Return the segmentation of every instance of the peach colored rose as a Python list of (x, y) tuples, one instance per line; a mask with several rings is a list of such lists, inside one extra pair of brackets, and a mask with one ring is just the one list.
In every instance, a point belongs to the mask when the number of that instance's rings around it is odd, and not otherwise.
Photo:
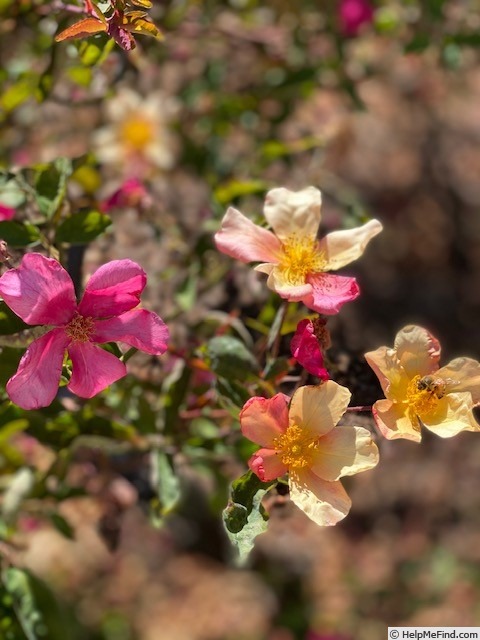
[(389, 439), (406, 438), (417, 442), (421, 441), (421, 427), (424, 426), (441, 437), (451, 437), (462, 431), (480, 431), (480, 426), (474, 418), (472, 411), (473, 406), (480, 402), (480, 364), (471, 358), (463, 357), (457, 358), (444, 367), (439, 368), (440, 345), (437, 339), (425, 329), (419, 326), (409, 325), (400, 330), (396, 336), (393, 348), (383, 347), (365, 354), (365, 358), (379, 379), (386, 398), (376, 402), (373, 407), (373, 414), (377, 425), (382, 434)]
[(249, 460), (250, 469), (263, 481), (268, 481), (289, 473), (290, 499), (312, 520), (321, 526), (334, 525), (349, 513), (351, 502), (342, 485), (339, 478), (371, 469), (378, 463), (378, 450), (368, 430), (354, 426), (336, 426), (347, 407), (351, 396), (349, 390), (332, 381), (328, 381), (318, 386), (302, 386), (295, 392), (288, 409), (288, 398), (280, 393), (271, 398), (253, 397), (245, 404), (240, 414), (240, 422), (243, 435), (262, 447)]

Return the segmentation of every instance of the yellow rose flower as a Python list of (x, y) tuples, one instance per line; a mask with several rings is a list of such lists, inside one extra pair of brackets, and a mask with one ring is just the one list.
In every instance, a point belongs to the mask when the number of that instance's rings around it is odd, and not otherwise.
[(441, 348), (437, 339), (425, 329), (419, 326), (409, 325), (400, 330), (396, 337), (393, 348), (383, 347), (365, 354), (365, 358), (378, 377), (386, 398), (376, 402), (373, 407), (374, 418), (381, 433), (388, 439), (406, 438), (417, 442), (421, 441), (421, 427), (424, 426), (441, 437), (451, 437), (462, 431), (480, 431), (480, 426), (476, 421), (472, 412), (473, 407), (480, 402), (480, 364), (471, 358), (463, 357), (457, 358), (444, 367), (438, 368)]

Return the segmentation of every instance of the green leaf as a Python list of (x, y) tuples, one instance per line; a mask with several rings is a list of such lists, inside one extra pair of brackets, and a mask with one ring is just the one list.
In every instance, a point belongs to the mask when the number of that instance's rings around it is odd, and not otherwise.
[(35, 183), (37, 203), (40, 211), (44, 216), (51, 217), (56, 212), (62, 203), (66, 195), (67, 177), (71, 175), (72, 171), (72, 164), (70, 160), (66, 158), (59, 158), (52, 163), (41, 167), (40, 166), (37, 172)]
[(75, 533), (72, 527), (66, 519), (57, 512), (53, 512), (49, 514), (49, 518), (56, 530), (60, 532), (64, 537), (71, 540), (75, 540)]
[(72, 67), (66, 70), (68, 75), (73, 82), (82, 87), (86, 87), (90, 86), (93, 76), (92, 69), (84, 66), (75, 66), (77, 67)]
[(4, 111), (8, 113), (14, 110), (24, 102), (35, 95), (36, 86), (33, 82), (31, 77), (26, 79), (21, 79), (17, 82), (6, 89), (2, 94), (0, 98), (0, 105)]
[(223, 205), (230, 203), (241, 196), (263, 193), (268, 189), (269, 185), (265, 181), (255, 180), (246, 181), (232, 180), (226, 184), (218, 187), (214, 193), (215, 197), (220, 204)]
[(89, 211), (84, 211), (68, 216), (58, 227), (55, 238), (56, 243), (86, 244), (92, 241), (105, 231), (111, 223), (110, 217), (98, 211), (93, 210)]
[(421, 53), (430, 46), (431, 39), (429, 34), (425, 33), (419, 33), (414, 35), (412, 39), (406, 45), (404, 49), (405, 53)]
[(21, 431), (25, 430), (28, 426), (28, 421), (25, 419), (19, 418), (8, 422), (4, 424), (0, 427), (0, 448), (13, 436)]
[(230, 503), (225, 509), (223, 513), (223, 518), (225, 526), (229, 533), (237, 534), (244, 528), (248, 521), (248, 516), (249, 514), (247, 508), (243, 505), (236, 503)]
[(9, 378), (16, 372), (22, 353), (19, 349), (17, 349), (6, 347), (2, 347), (0, 361), (0, 385), (5, 386)]
[(438, 20), (446, 19), (443, 12), (443, 7), (445, 3), (445, 0), (425, 0), (425, 7), (430, 14), (433, 19)]
[(160, 515), (164, 516), (171, 512), (177, 505), (181, 497), (180, 481), (174, 472), (173, 465), (171, 457), (159, 449), (155, 449), (151, 454), (152, 481), (158, 497), (160, 505)]
[(24, 464), (24, 457), (15, 444), (11, 442), (12, 437), (21, 431), (25, 430), (28, 426), (28, 421), (25, 419), (17, 419), (3, 424), (0, 428), (0, 473), (13, 472)]
[(258, 372), (259, 368), (257, 361), (252, 354), (241, 341), (234, 337), (228, 336), (218, 336), (211, 339), (206, 346), (206, 352), (211, 368), (217, 375), (232, 381), (233, 380), (244, 381), (248, 378), (249, 374)]
[(250, 398), (250, 394), (245, 386), (236, 382), (219, 376), (216, 381), (216, 390), (221, 396), (220, 400), (225, 400), (221, 404), (227, 408), (232, 408), (231, 405), (233, 405), (233, 415), (237, 416), (238, 412), (237, 409), (243, 406), (246, 401)]
[(82, 445), (108, 449), (112, 448), (117, 449), (124, 448), (136, 438), (136, 430), (131, 425), (123, 424), (105, 417), (93, 414), (88, 405), (80, 413), (62, 412), (60, 404), (56, 402), (50, 406), (40, 411), (33, 411), (25, 412), (25, 416), (29, 419), (30, 424), (29, 431), (41, 442), (57, 451), (69, 446), (76, 447)]
[(263, 374), (264, 379), (268, 381), (274, 381), (278, 378), (283, 378), (288, 372), (290, 368), (289, 358), (285, 356), (282, 356), (278, 358), (270, 358), (267, 362)]
[(247, 509), (248, 513), (252, 510), (254, 498), (258, 491), (262, 490), (266, 490), (276, 484), (276, 479), (265, 483), (260, 480), (256, 474), (249, 470), (233, 482), (231, 488), (231, 501), (244, 505)]
[(275, 341), (280, 334), (285, 317), (288, 310), (288, 303), (283, 300), (278, 309), (272, 324), (268, 335), (267, 344), (267, 350), (270, 350)]
[(188, 390), (192, 373), (192, 369), (186, 365), (184, 360), (178, 360), (171, 372), (165, 379), (161, 390), (165, 393), (164, 400), (164, 429), (165, 433), (175, 433), (178, 420), (179, 409), (183, 401)]
[(13, 602), (17, 611), (18, 618), (24, 633), (28, 640), (37, 640), (36, 626), (42, 623), (41, 615), (36, 608), (32, 593), (30, 589), (29, 580), (27, 572), (14, 568), (9, 568), (4, 573), (3, 579), (7, 591), (13, 599)]
[(445, 40), (446, 45), (450, 44), (454, 44), (462, 46), (480, 47), (480, 33), (477, 31), (469, 33), (459, 33), (448, 35)]
[(78, 43), (78, 50), (81, 61), (85, 66), (90, 67), (101, 64), (108, 56), (115, 44), (115, 41), (105, 34), (99, 34), (93, 38), (89, 38)]
[(182, 311), (188, 311), (192, 309), (195, 304), (197, 299), (198, 279), (198, 264), (194, 263), (192, 268), (190, 269), (190, 273), (183, 283), (178, 289), (175, 295), (175, 298)]
[(3, 517), (8, 521), (16, 514), (24, 498), (29, 495), (33, 488), (35, 479), (33, 471), (29, 468), (24, 466), (19, 469), (13, 476), (3, 496), (1, 511)]
[(15, 568), (9, 568), (3, 572), (3, 584), (13, 600), (13, 607), (27, 640), (70, 640), (84, 640), (98, 636), (89, 634), (76, 620), (69, 607), (64, 604), (60, 604), (50, 589), (43, 582), (28, 571)]
[(229, 538), (238, 554), (238, 561), (241, 565), (247, 560), (250, 552), (253, 548), (255, 538), (266, 530), (268, 517), (261, 503), (264, 496), (267, 492), (276, 482), (275, 480), (267, 483), (261, 482), (256, 475), (249, 471), (232, 483), (230, 501), (223, 513), (223, 521)]
[(16, 333), (25, 329), (30, 326), (25, 323), (8, 307), (4, 301), (0, 301), (0, 335), (10, 335)]
[(34, 225), (27, 223), (21, 223), (13, 221), (2, 221), (0, 224), (0, 238), (12, 247), (24, 247), (39, 242), (40, 236), (39, 230)]
[(1, 172), (0, 175), (0, 202), (5, 205), (17, 209), (25, 202), (25, 192), (14, 175)]

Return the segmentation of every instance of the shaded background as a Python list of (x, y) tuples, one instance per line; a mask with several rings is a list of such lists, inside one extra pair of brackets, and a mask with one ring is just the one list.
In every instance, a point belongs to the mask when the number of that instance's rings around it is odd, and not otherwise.
[[(216, 252), (211, 239), (227, 206), (233, 204), (259, 222), (264, 193), (274, 186), (321, 188), (324, 198), (322, 231), (357, 225), (369, 216), (379, 218), (385, 227), (360, 260), (343, 271), (358, 277), (363, 295), (330, 320), (332, 376), (353, 391), (353, 404), (370, 404), (382, 394), (361, 354), (393, 341), (395, 333), (408, 322), (429, 328), (442, 342), (444, 362), (460, 354), (479, 358), (480, 264), (480, 77), (476, 35), (480, 20), (475, 2), (383, 2), (375, 5), (375, 19), (347, 38), (338, 13), (339, 3), (276, 1), (265, 6), (255, 2), (155, 3), (151, 15), (167, 34), (164, 44), (140, 40), (133, 56), (115, 48), (84, 85), (74, 81), (78, 53), (71, 45), (53, 45), (57, 58), (53, 59), (51, 35), (66, 12), (47, 11), (48, 3), (5, 4), (1, 40), (6, 87), (27, 70), (42, 73), (51, 62), (55, 86), (43, 102), (25, 101), (5, 111), (1, 127), (3, 160), (7, 168), (97, 151), (94, 133), (113, 122), (109, 108), (127, 87), (146, 99), (160, 90), (159, 114), (167, 99), (174, 103), (162, 140), (173, 160), (168, 168), (124, 156), (118, 163), (92, 161), (90, 174), (78, 177), (71, 199), (102, 202), (129, 177), (139, 178), (146, 187), (146, 197), (114, 209), (112, 230), (87, 249), (82, 261), (85, 275), (108, 259), (128, 257), (139, 262), (150, 276), (144, 304), (169, 320), (177, 353), (194, 350), (207, 333), (205, 327), (214, 309), (238, 316), (247, 324), (272, 300), (260, 275)], [(332, 529), (317, 528), (278, 491), (266, 501), (271, 514), (268, 532), (259, 538), (247, 569), (234, 569), (218, 514), (226, 499), (226, 482), (243, 473), (245, 456), (233, 456), (229, 444), (204, 446), (210, 461), (205, 465), (188, 450), (175, 455), (184, 488), (182, 503), (158, 531), (150, 525), (152, 493), (146, 454), (77, 447), (67, 482), (87, 489), (87, 497), (65, 500), (58, 509), (77, 534), (73, 541), (31, 515), (19, 515), (17, 546), (5, 550), (6, 558), (27, 567), (46, 581), (68, 606), (78, 637), (162, 639), (330, 640), (386, 638), (386, 625), (480, 626), (479, 497), (480, 440), (468, 432), (444, 441), (426, 432), (422, 444), (380, 440), (381, 462), (374, 471), (344, 481), (354, 505), (347, 519)], [(152, 359), (138, 357), (132, 365), (139, 378), (154, 383), (162, 376)], [(48, 468), (50, 454), (32, 439), (28, 455), (36, 468)], [(348, 415), (345, 420), (375, 430), (368, 414)]]

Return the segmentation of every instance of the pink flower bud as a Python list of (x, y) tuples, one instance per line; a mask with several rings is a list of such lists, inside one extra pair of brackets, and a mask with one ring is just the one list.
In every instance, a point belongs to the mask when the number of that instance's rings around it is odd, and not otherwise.
[(339, 17), (341, 29), (344, 35), (353, 37), (357, 35), (363, 25), (373, 22), (374, 10), (371, 4), (368, 0), (341, 0), (339, 8)]
[(11, 207), (8, 206), (1, 203), (0, 204), (0, 221), (7, 221), (11, 220), (14, 216), (15, 214), (15, 210)]
[[(298, 323), (296, 331), (291, 341), (291, 352), (293, 356), (307, 371), (323, 380), (329, 380), (329, 375), (324, 366), (323, 356), (320, 342), (316, 334), (316, 324), (307, 318)], [(322, 329), (326, 332), (326, 330), (322, 325)]]

